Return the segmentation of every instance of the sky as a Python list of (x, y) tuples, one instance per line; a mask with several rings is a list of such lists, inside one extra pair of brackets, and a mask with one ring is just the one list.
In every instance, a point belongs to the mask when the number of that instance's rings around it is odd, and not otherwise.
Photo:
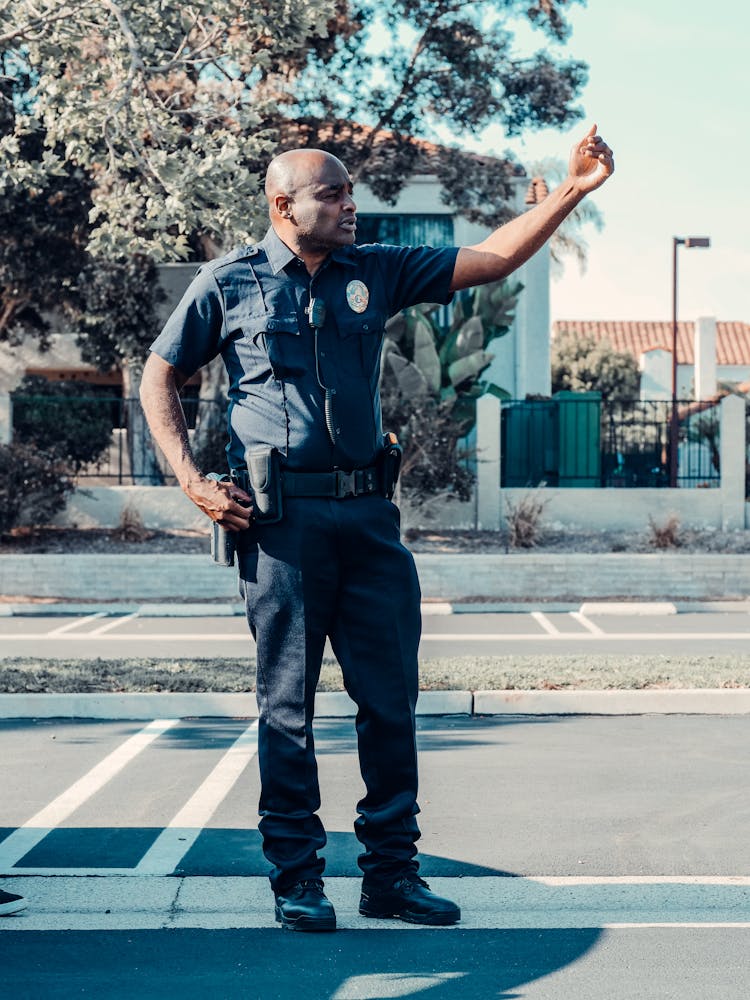
[[(698, 0), (589, 0), (586, 7), (573, 6), (570, 17), (573, 30), (565, 52), (589, 64), (589, 81), (580, 96), (586, 123), (564, 133), (549, 129), (509, 141), (500, 128), (488, 128), (479, 140), (460, 141), (464, 147), (497, 154), (512, 148), (523, 163), (549, 156), (566, 157), (573, 142), (594, 122), (615, 153), (616, 174), (593, 196), (605, 216), (601, 234), (588, 226), (589, 264), (583, 276), (572, 260), (551, 286), (551, 319), (669, 320), (672, 312), (672, 236), (710, 236), (710, 249), (678, 249), (678, 317), (683, 320), (712, 315), (721, 320), (750, 321), (750, 7), (745, 0), (726, 0), (715, 5)], [(539, 48), (542, 36), (529, 32), (529, 39)]]

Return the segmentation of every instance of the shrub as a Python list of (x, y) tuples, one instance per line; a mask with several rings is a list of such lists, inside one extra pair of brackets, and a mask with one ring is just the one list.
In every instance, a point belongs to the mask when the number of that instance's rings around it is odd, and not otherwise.
[(550, 501), (551, 497), (542, 498), (540, 491), (536, 490), (520, 497), (517, 502), (506, 500), (506, 521), (509, 545), (513, 548), (532, 548), (540, 540), (542, 533), (542, 516), (545, 508)]
[(75, 474), (85, 465), (97, 461), (109, 447), (112, 437), (112, 421), (111, 406), (100, 396), (93, 395), (90, 388), (73, 381), (52, 382), (40, 376), (27, 376), (13, 393), (13, 436), (16, 441), (33, 445), (58, 458)]
[(674, 548), (678, 547), (682, 544), (680, 520), (676, 514), (670, 514), (664, 522), (658, 523), (651, 517), (649, 517), (649, 526), (651, 534), (650, 542), (653, 546), (660, 549)]
[(143, 542), (153, 537), (154, 533), (146, 528), (139, 510), (132, 502), (128, 502), (122, 509), (119, 520), (118, 527), (112, 531), (112, 537), (127, 542)]
[(73, 490), (74, 484), (61, 468), (57, 457), (32, 446), (16, 442), (9, 445), (0, 445), (0, 534), (4, 534), (19, 526), (34, 526), (48, 524), (52, 517), (65, 506), (67, 495)]

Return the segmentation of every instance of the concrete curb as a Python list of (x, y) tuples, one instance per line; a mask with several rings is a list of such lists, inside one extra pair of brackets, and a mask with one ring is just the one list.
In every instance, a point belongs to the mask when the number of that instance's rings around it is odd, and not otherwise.
[(580, 613), (584, 615), (653, 616), (675, 615), (678, 613), (676, 604), (672, 602), (635, 602), (631, 601), (625, 602), (611, 601), (609, 602), (586, 602), (580, 605)]
[(685, 714), (715, 715), (734, 714), (750, 714), (750, 689), (644, 689), (640, 690), (512, 691), (478, 691), (474, 693), (473, 715), (486, 715), (518, 714), (525, 715), (558, 715), (573, 714), (596, 715)]
[[(505, 715), (626, 715), (659, 714), (722, 715), (750, 714), (750, 689), (649, 689), (645, 690), (576, 690), (556, 691), (534, 690), (480, 691), (424, 691), (420, 695), (416, 713), (421, 716), (458, 715), (484, 716)], [(92, 693), (70, 694), (0, 694), (0, 719), (43, 718), (71, 718), (149, 720), (161, 718), (210, 717), (257, 718), (257, 702), (253, 693), (210, 693)], [(354, 704), (345, 692), (321, 692), (316, 697), (317, 717), (350, 718), (357, 712)]]

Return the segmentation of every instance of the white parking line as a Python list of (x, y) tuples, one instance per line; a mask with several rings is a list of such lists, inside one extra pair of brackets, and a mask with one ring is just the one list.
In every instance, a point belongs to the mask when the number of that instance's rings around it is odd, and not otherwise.
[(530, 612), (530, 617), (536, 621), (544, 630), (547, 633), (554, 636), (558, 636), (561, 634), (559, 629), (555, 626), (545, 614), (539, 611)]
[(257, 751), (257, 737), (258, 721), (256, 720), (242, 734), (229, 749), (189, 800), (165, 828), (137, 866), (136, 874), (167, 875), (172, 873), (196, 840), (204, 827), (236, 782)]
[(134, 612), (127, 615), (115, 617), (112, 621), (93, 630), (86, 635), (89, 637), (96, 637), (108, 632), (113, 629), (133, 619), (138, 617), (138, 612)]
[(167, 730), (177, 724), (177, 719), (154, 721), (129, 738), (59, 796), (0, 843), (0, 872), (7, 872), (54, 829), (108, 782), (143, 750)]
[(64, 625), (52, 630), (46, 634), (46, 637), (55, 637), (63, 635), (88, 622), (104, 617), (105, 612), (97, 612), (77, 619)]
[(601, 636), (605, 635), (604, 631), (592, 622), (580, 611), (569, 612), (571, 617), (582, 625), (590, 632), (595, 635)]
[(552, 887), (592, 886), (637, 885), (651, 886), (658, 885), (724, 886), (750, 887), (750, 876), (740, 875), (725, 876), (661, 875), (636, 875), (632, 876), (530, 876), (531, 881)]

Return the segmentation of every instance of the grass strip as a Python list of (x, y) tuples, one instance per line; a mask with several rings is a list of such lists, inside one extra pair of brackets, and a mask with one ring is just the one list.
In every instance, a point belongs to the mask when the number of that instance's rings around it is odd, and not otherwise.
[[(522, 656), (470, 656), (425, 660), (420, 663), (420, 689), (425, 691), (446, 690), (507, 690), (695, 688), (750, 688), (750, 654), (693, 657), (660, 655)], [(158, 659), (148, 658), (68, 660), (20, 657), (0, 661), (0, 693), (244, 692), (255, 690), (254, 663), (245, 659)], [(324, 660), (319, 686), (320, 691), (343, 691), (340, 668), (333, 659)]]

